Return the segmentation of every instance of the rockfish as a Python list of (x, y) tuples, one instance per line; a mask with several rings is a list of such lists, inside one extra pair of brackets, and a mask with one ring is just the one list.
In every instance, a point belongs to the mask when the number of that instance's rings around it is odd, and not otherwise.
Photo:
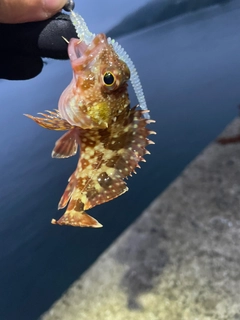
[[(58, 220), (52, 219), (53, 224), (87, 227), (103, 227), (100, 223), (84, 211), (111, 200), (126, 192), (128, 188), (124, 179), (131, 175), (139, 165), (139, 161), (145, 161), (143, 155), (150, 153), (144, 148), (149, 144), (154, 143), (146, 137), (156, 132), (147, 129), (146, 125), (154, 121), (150, 120), (141, 84), (136, 69), (128, 55), (118, 43), (102, 34), (94, 35), (89, 31), (83, 18), (77, 14), (71, 11), (70, 18), (76, 29), (79, 39), (70, 39), (68, 46), (68, 52), (73, 72), (73, 78), (71, 82), (61, 95), (57, 110), (40, 113), (41, 117), (26, 115), (42, 127), (52, 130), (68, 130), (56, 143), (52, 153), (52, 158), (67, 158), (76, 154), (79, 145), (80, 149), (80, 158), (76, 169), (69, 179), (68, 184), (57, 207), (61, 209), (67, 206), (66, 213)], [(139, 110), (137, 106), (130, 108), (130, 103), (128, 91), (128, 79), (132, 84), (139, 102)]]

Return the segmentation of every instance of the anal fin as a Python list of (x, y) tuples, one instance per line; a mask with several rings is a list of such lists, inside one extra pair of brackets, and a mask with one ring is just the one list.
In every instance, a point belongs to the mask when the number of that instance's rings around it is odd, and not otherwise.
[(67, 204), (70, 199), (74, 189), (75, 185), (75, 171), (70, 177), (68, 181), (70, 181), (69, 182), (60, 200), (58, 205), (58, 209), (63, 209)]

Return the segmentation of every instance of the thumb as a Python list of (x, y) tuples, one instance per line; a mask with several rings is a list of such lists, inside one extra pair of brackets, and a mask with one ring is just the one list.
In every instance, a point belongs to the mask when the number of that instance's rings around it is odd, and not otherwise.
[(66, 3), (66, 0), (0, 0), (0, 23), (11, 23), (11, 24), (27, 22), (39, 21), (48, 19), (62, 9)]

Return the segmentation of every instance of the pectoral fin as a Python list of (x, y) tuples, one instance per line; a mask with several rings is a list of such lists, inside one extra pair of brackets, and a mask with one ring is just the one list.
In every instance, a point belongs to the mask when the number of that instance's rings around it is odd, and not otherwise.
[(76, 154), (77, 152), (78, 145), (77, 143), (74, 129), (73, 129), (68, 132), (64, 134), (61, 138), (56, 141), (55, 146), (52, 152), (52, 157), (55, 158), (67, 158), (72, 156)]
[(44, 128), (52, 130), (57, 130), (61, 131), (65, 130), (69, 130), (73, 128), (74, 127), (65, 120), (61, 118), (58, 111), (57, 110), (53, 111), (51, 111), (45, 110), (50, 114), (38, 113), (44, 117), (35, 117), (31, 115), (27, 114), (23, 114), (34, 121), (39, 125)]

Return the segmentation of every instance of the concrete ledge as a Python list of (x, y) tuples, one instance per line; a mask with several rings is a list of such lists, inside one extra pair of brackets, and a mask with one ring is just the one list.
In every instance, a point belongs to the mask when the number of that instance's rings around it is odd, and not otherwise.
[[(45, 320), (61, 319), (74, 320), (170, 320), (201, 320), (218, 319), (235, 320), (240, 319), (240, 144), (233, 144), (224, 146), (213, 143), (193, 161), (166, 191), (157, 198), (135, 223), (128, 228), (122, 235), (97, 261), (52, 307), (47, 313), (41, 317)], [(237, 134), (240, 130), (240, 120), (236, 119), (224, 132), (224, 136)]]

